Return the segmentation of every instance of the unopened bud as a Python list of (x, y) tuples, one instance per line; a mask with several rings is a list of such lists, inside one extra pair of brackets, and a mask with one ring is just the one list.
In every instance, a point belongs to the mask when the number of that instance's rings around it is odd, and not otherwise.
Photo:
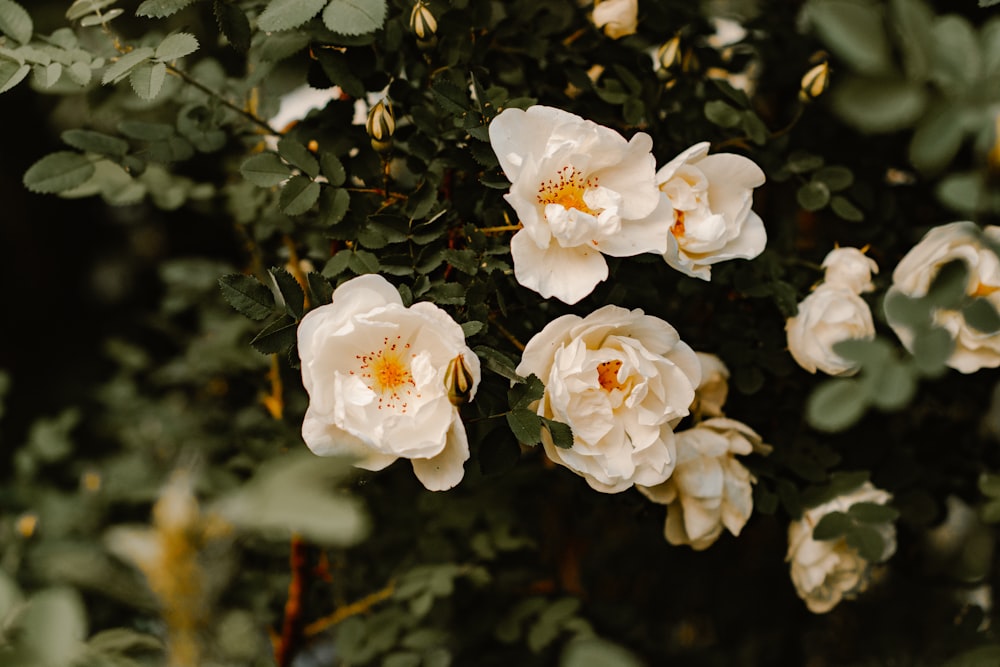
[(437, 21), (425, 2), (418, 0), (412, 10), (410, 17), (410, 28), (419, 40), (429, 40), (434, 37), (437, 31)]
[(669, 70), (681, 63), (682, 58), (680, 34), (678, 34), (671, 39), (660, 46), (657, 51), (657, 60), (659, 67), (664, 70)]
[(445, 383), (449, 400), (453, 405), (460, 406), (469, 400), (475, 380), (469, 368), (464, 359), (464, 355), (460, 354), (449, 362), (446, 373)]
[(374, 149), (381, 152), (388, 150), (391, 146), (395, 128), (395, 120), (392, 106), (387, 98), (383, 98), (370, 110), (366, 124), (366, 130), (371, 139), (371, 143)]
[(829, 87), (829, 67), (828, 62), (824, 61), (813, 67), (802, 77), (800, 87), (799, 97), (803, 102), (807, 102), (820, 96)]

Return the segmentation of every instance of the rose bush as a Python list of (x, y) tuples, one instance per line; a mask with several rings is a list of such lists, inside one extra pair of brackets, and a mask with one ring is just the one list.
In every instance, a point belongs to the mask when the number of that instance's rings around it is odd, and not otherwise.
[(700, 367), (694, 352), (665, 320), (608, 304), (584, 318), (569, 314), (553, 320), (528, 342), (516, 371), (523, 375), (534, 374), (545, 382), (545, 392), (536, 409), (539, 415), (570, 424), (575, 437), (572, 449), (557, 448), (543, 430), (543, 445), (548, 458), (584, 477), (592, 488), (607, 493), (617, 493), (637, 484), (652, 487), (666, 480), (677, 464), (673, 428), (688, 413), (700, 375)]
[(349, 280), (335, 289), (332, 302), (308, 312), (299, 326), (297, 334), (303, 384), (310, 398), (301, 433), (310, 450), (321, 455), (346, 455), (361, 458), (355, 465), (370, 470), (380, 470), (402, 457), (410, 460), (417, 478), (431, 491), (454, 487), (464, 476), (463, 463), (470, 457), (466, 433), (457, 408), (449, 397), (449, 370), (454, 371), (456, 358), (471, 379), (468, 397), (474, 398), (480, 377), (480, 361), (466, 345), (460, 326), (438, 307), (425, 301), (405, 308), (396, 289), (381, 276), (365, 275)]

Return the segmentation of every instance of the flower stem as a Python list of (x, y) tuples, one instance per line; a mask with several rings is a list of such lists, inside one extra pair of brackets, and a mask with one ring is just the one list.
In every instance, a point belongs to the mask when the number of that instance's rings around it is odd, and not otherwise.
[(331, 614), (315, 621), (306, 626), (303, 632), (304, 637), (311, 637), (349, 618), (369, 611), (374, 605), (391, 597), (395, 590), (395, 584), (391, 581), (387, 586), (380, 590), (370, 594), (353, 603), (339, 608)]
[(491, 234), (502, 233), (512, 231), (518, 231), (524, 227), (521, 223), (492, 227), (479, 228), (476, 230), (486, 234)]
[(299, 640), (302, 636), (301, 620), (302, 612), (302, 603), (307, 562), (306, 555), (306, 544), (299, 535), (293, 535), (291, 542), (290, 564), (291, 568), (291, 580), (289, 584), (281, 635), (275, 648), (275, 661), (278, 667), (289, 667), (298, 649)]

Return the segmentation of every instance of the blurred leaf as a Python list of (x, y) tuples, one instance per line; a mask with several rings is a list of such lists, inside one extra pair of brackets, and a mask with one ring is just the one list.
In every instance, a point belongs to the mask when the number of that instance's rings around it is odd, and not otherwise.
[(989, 644), (966, 651), (952, 658), (942, 665), (942, 667), (994, 667), (1000, 663), (1000, 645), (994, 644)]
[(859, 209), (845, 197), (841, 195), (834, 195), (830, 201), (830, 208), (838, 217), (851, 222), (860, 222), (864, 220), (864, 213)]
[(739, 125), (742, 120), (742, 113), (727, 103), (721, 100), (712, 100), (705, 103), (704, 108), (705, 117), (711, 122), (725, 128), (731, 128)]
[(909, 158), (914, 167), (925, 173), (935, 173), (947, 167), (960, 149), (965, 133), (965, 108), (952, 104), (943, 104), (935, 110), (925, 116), (917, 127), (909, 146)]
[(589, 638), (575, 639), (567, 643), (560, 656), (559, 667), (640, 667), (644, 664), (635, 656), (624, 648), (601, 638), (593, 637)]
[(63, 132), (60, 136), (63, 141), (69, 145), (82, 151), (91, 152), (109, 156), (122, 157), (128, 152), (129, 148), (128, 142), (118, 137), (91, 130), (71, 129)]
[(797, 191), (796, 196), (799, 205), (806, 210), (811, 211), (816, 211), (821, 209), (829, 203), (830, 197), (830, 189), (823, 183), (815, 180), (801, 186)]
[(948, 262), (938, 270), (932, 281), (925, 299), (930, 306), (949, 309), (957, 309), (964, 298), (969, 279), (969, 269), (964, 261), (956, 259)]
[(61, 666), (70, 664), (81, 652), (83, 640), (87, 633), (87, 622), (82, 601), (75, 590), (67, 588), (49, 588), (32, 596), (24, 613), (18, 620), (21, 632), (19, 638), (20, 642), (29, 649), (39, 665)]
[(223, 296), (232, 307), (242, 314), (254, 320), (262, 320), (272, 313), (275, 305), (273, 294), (270, 289), (254, 277), (243, 274), (228, 274), (219, 278), (219, 283)]
[(323, 12), (323, 22), (332, 31), (346, 35), (359, 35), (373, 32), (381, 28), (385, 20), (387, 12), (387, 0), (330, 0), (329, 4)]
[(875, 79), (849, 76), (843, 79), (832, 91), (833, 108), (845, 121), (863, 131), (871, 133), (889, 132), (909, 127), (919, 119), (924, 112), (928, 101), (928, 93), (923, 85), (899, 79)]
[(858, 72), (875, 75), (889, 73), (893, 70), (890, 44), (886, 33), (882, 6), (867, 0), (812, 0), (805, 6), (805, 11), (823, 42), (838, 56)]
[(832, 512), (825, 515), (817, 524), (813, 530), (812, 536), (814, 540), (823, 541), (837, 539), (846, 534), (851, 528), (853, 523), (848, 515), (842, 512)]
[(32, 18), (22, 6), (12, 0), (0, 0), (0, 32), (23, 44), (27, 44), (31, 40), (34, 28)]
[(288, 30), (299, 26), (316, 16), (323, 8), (329, 0), (272, 0), (258, 18), (258, 25), (260, 29), (268, 32)]
[(340, 187), (345, 182), (346, 176), (346, 171), (341, 161), (336, 155), (328, 151), (324, 151), (320, 156), (321, 171), (327, 178), (330, 184), (335, 187)]
[(172, 15), (196, 1), (194, 0), (145, 0), (136, 10), (136, 15), (141, 17), (156, 18), (163, 18)]
[(851, 170), (842, 166), (828, 166), (818, 169), (813, 175), (813, 180), (823, 183), (831, 192), (837, 192), (845, 189), (851, 186), (854, 181), (854, 176)]
[(886, 541), (882, 534), (877, 528), (867, 525), (855, 525), (846, 535), (847, 544), (857, 550), (863, 559), (873, 563), (881, 562), (885, 557)]
[(852, 504), (848, 511), (848, 515), (857, 521), (863, 523), (890, 523), (895, 521), (899, 516), (899, 512), (891, 506), (879, 503), (869, 502), (860, 502)]
[(818, 386), (809, 397), (806, 408), (807, 418), (810, 425), (821, 431), (841, 431), (853, 425), (862, 417), (867, 406), (867, 395), (859, 389), (859, 385), (856, 379), (831, 379)]
[(350, 196), (348, 192), (342, 188), (327, 187), (323, 189), (320, 200), (320, 218), (321, 224), (328, 226), (332, 226), (340, 222), (344, 217), (350, 206)]
[(245, 53), (249, 50), (251, 41), (251, 27), (247, 16), (239, 7), (224, 0), (214, 0), (214, 12), (220, 30), (235, 50), (241, 53)]
[(992, 303), (988, 300), (984, 298), (977, 298), (967, 301), (962, 307), (962, 314), (967, 324), (979, 331), (986, 334), (993, 334), (1000, 331), (1000, 316)]
[(93, 162), (85, 156), (77, 153), (66, 151), (60, 151), (46, 156), (34, 163), (24, 174), (23, 183), (28, 190), (35, 193), (57, 193), (71, 189), (85, 182), (94, 174), (95, 168)]
[(912, 353), (919, 369), (926, 374), (934, 374), (943, 368), (954, 350), (954, 340), (945, 328), (934, 327), (916, 332), (912, 345)]

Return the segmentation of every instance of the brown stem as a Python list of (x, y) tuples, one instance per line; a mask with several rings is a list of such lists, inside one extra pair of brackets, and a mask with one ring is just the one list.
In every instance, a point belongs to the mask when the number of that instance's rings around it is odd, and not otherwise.
[(513, 345), (520, 351), (523, 352), (526, 346), (518, 340), (515, 336), (504, 327), (494, 313), (490, 313), (489, 320), (494, 327)]
[(236, 112), (265, 131), (268, 135), (279, 136), (282, 134), (276, 130), (265, 121), (247, 110), (231, 102), (216, 91), (212, 90), (183, 71), (171, 65), (167, 65), (168, 71), (177, 76), (188, 84), (215, 99), (228, 108)]
[(395, 589), (394, 583), (389, 583), (385, 588), (368, 595), (353, 603), (339, 608), (331, 614), (306, 626), (303, 633), (307, 638), (318, 634), (350, 617), (364, 613), (371, 609), (374, 605), (391, 597)]
[(281, 635), (275, 648), (275, 661), (278, 667), (289, 667), (299, 648), (299, 642), (303, 635), (302, 630), (302, 605), (307, 569), (306, 544), (299, 535), (293, 535), (291, 541), (290, 559), (291, 579), (289, 584)]

